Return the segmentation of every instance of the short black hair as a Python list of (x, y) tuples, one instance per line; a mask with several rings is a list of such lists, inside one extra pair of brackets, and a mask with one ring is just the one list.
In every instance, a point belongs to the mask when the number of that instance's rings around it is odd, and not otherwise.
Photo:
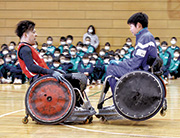
[(86, 36), (85, 39), (86, 41), (86, 39), (90, 39), (91, 41), (91, 37), (90, 36)]
[(68, 35), (66, 41), (69, 37), (72, 41), (73, 40), (73, 36), (72, 35)]
[(52, 36), (48, 36), (47, 39), (48, 40), (49, 39), (53, 40)]
[(177, 42), (177, 38), (176, 37), (172, 37), (171, 39), (175, 39)]
[(66, 39), (63, 35), (60, 39), (60, 41), (66, 41)]
[(89, 58), (88, 54), (87, 53), (83, 55), (83, 58)]
[(70, 49), (74, 48), (75, 49), (77, 50), (76, 46), (73, 45)]
[(155, 40), (159, 40), (160, 42), (160, 38), (159, 37), (155, 37)]
[(47, 47), (48, 46), (47, 43), (43, 43), (42, 46), (43, 47)]
[(69, 59), (70, 60), (71, 59), (71, 55), (70, 54), (66, 54), (68, 55), (65, 55), (65, 59)]
[(112, 50), (108, 52), (108, 55), (113, 55), (114, 57), (114, 53), (115, 54), (113, 50)]
[(17, 25), (17, 27), (15, 31), (16, 35), (20, 38), (22, 37), (23, 33), (32, 30), (30, 31), (34, 30), (35, 24), (34, 22), (27, 20), (22, 20), (24, 21), (20, 21)]
[(167, 45), (168, 47), (168, 43), (165, 41), (164, 41), (160, 44), (163, 45)]
[(53, 62), (60, 62), (60, 59), (56, 57), (54, 57), (53, 60)]
[(107, 46), (111, 46), (109, 42), (107, 42), (106, 41), (105, 46), (109, 45)]
[(60, 52), (60, 49), (59, 48), (55, 48), (54, 53), (56, 51)]
[(126, 37), (126, 41), (130, 40), (131, 42), (132, 40), (129, 36), (127, 39)]
[(145, 13), (139, 12), (134, 14), (128, 19), (127, 24), (134, 24), (136, 26), (138, 22), (142, 25), (143, 28), (148, 27), (148, 17)]
[(80, 41), (79, 41), (76, 46), (78, 46), (79, 45), (83, 47), (83, 43)]
[(11, 40), (10, 45), (11, 43), (16, 46), (16, 43), (13, 41), (12, 42)]
[(180, 50), (178, 49), (177, 49), (173, 52), (175, 53), (176, 52), (180, 53)]
[(107, 59), (111, 57), (108, 55), (106, 55), (105, 54), (104, 59)]
[(116, 53), (120, 53), (120, 49), (116, 49), (115, 52)]
[(68, 52), (69, 54), (69, 50), (65, 49), (64, 48), (63, 52)]
[(3, 44), (2, 43), (1, 48), (7, 48), (9, 46), (7, 44)]

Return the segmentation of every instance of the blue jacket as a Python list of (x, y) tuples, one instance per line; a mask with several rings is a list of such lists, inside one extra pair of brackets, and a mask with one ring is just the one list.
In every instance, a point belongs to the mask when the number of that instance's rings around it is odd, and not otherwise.
[(129, 59), (124, 60), (124, 61), (119, 63), (119, 66), (123, 66), (124, 67), (128, 70), (131, 71), (136, 70), (141, 68), (142, 69), (147, 71), (149, 69), (149, 65), (147, 64), (147, 60), (149, 56), (154, 57), (154, 58), (157, 57), (157, 49), (154, 37), (153, 36), (148, 30), (148, 28), (144, 28), (137, 34), (136, 35), (136, 45), (135, 49), (133, 53), (133, 57)]

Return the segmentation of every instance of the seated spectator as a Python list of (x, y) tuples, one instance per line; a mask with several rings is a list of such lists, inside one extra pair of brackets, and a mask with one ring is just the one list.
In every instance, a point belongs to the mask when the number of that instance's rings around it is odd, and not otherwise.
[(125, 51), (124, 57), (127, 59), (130, 59), (131, 57), (131, 52), (129, 52), (129, 47), (126, 43), (125, 45), (124, 43), (123, 48)]
[(109, 65), (110, 59), (109, 55), (106, 55), (104, 58), (104, 65), (103, 63), (104, 67), (104, 73), (101, 80), (103, 83), (106, 77), (106, 72), (107, 68)]
[(83, 39), (83, 43), (85, 43), (85, 39), (88, 35), (91, 39), (91, 43), (89, 43), (93, 46), (94, 46), (95, 49), (97, 49), (99, 45), (99, 40), (97, 34), (96, 36), (95, 27), (92, 25), (90, 25), (87, 29), (87, 33), (84, 34)]
[(54, 52), (54, 57), (59, 58), (60, 56), (60, 49), (58, 48), (56, 48)]
[(105, 48), (105, 55), (108, 55), (108, 53), (110, 49), (111, 46), (109, 42), (106, 42), (105, 45), (104, 50)]
[(52, 54), (54, 54), (54, 52), (56, 48), (57, 47), (53, 46), (53, 38), (50, 36), (48, 36), (47, 39), (47, 51), (51, 53)]
[(93, 66), (89, 61), (89, 59), (88, 54), (84, 54), (83, 58), (81, 62), (79, 62), (78, 69), (78, 71), (85, 74), (88, 78), (88, 84), (90, 84), (91, 76), (90, 74), (93, 72)]
[(63, 51), (66, 50), (70, 51), (69, 50), (69, 47), (66, 43), (63, 47)]
[(97, 62), (98, 57), (98, 53), (94, 52), (92, 53), (92, 57), (94, 57)]
[(87, 46), (87, 51), (84, 52), (88, 53), (92, 53), (96, 51), (95, 50), (94, 46), (93, 46), (89, 43), (91, 43), (91, 39), (88, 35), (85, 39), (85, 44), (83, 44)]
[(2, 51), (1, 52), (1, 56), (3, 56), (3, 57), (11, 52), (8, 50), (8, 47), (4, 47)]
[(45, 50), (44, 49), (40, 49), (40, 51), (39, 52), (42, 57), (43, 57), (44, 54), (47, 54)]
[(61, 62), (60, 66), (61, 70), (62, 70), (67, 73), (70, 73), (73, 67), (73, 64), (71, 62), (71, 56), (72, 55), (68, 54), (64, 56), (66, 57), (65, 58), (63, 62), (62, 63), (62, 59)]
[(42, 55), (40, 56), (44, 56), (40, 53), (48, 54), (52, 54), (51, 55), (53, 54), (47, 50), (48, 46), (47, 43), (43, 43), (41, 49), (40, 48), (39, 53)]
[(9, 49), (8, 48), (8, 45), (6, 44), (2, 44), (1, 47), (1, 51), (5, 48)]
[(163, 65), (162, 70), (163, 68), (163, 74), (166, 81), (168, 77), (168, 71), (171, 61), (171, 54), (167, 51), (168, 43), (165, 41), (164, 40), (161, 44), (161, 48), (162, 50), (163, 51), (159, 52), (159, 56), (163, 61)]
[(6, 65), (4, 60), (2, 56), (0, 56), (0, 74), (1, 82), (2, 84), (7, 83), (11, 83), (11, 81), (7, 79)]
[(128, 47), (128, 53), (132, 53), (134, 51), (134, 47), (132, 45), (132, 40), (129, 36), (126, 40), (126, 44)]
[(120, 55), (120, 51), (122, 51), (120, 49), (116, 49), (115, 51), (115, 55), (116, 53)]
[(69, 55), (70, 54), (69, 51), (70, 50), (64, 49), (62, 54), (65, 55)]
[(16, 52), (17, 54), (17, 50), (15, 50), (16, 44), (14, 41), (12, 41), (9, 43), (9, 47), (8, 48), (10, 52)]
[(55, 69), (56, 70), (61, 69), (60, 64), (60, 59), (58, 58), (53, 58), (53, 64), (51, 68), (51, 69)]
[(66, 39), (63, 35), (60, 39), (60, 46), (58, 47), (60, 50), (61, 55), (62, 54), (64, 45), (66, 44)]
[(161, 44), (160, 39), (159, 37), (155, 37), (155, 40), (157, 48), (159, 52), (162, 52)]
[(172, 37), (171, 39), (171, 43), (172, 45), (167, 48), (167, 51), (170, 52), (171, 56), (171, 58), (174, 58), (174, 52), (175, 50), (179, 50), (179, 47), (176, 45), (177, 39), (176, 37)]
[(72, 71), (70, 72), (74, 73), (78, 72), (78, 65), (81, 60), (81, 59), (77, 54), (77, 50), (75, 46), (73, 46), (70, 48), (71, 60), (72, 65), (73, 63), (73, 68), (68, 71)]
[(83, 44), (81, 41), (79, 41), (76, 46), (77, 51), (77, 55), (81, 58), (83, 57), (84, 53), (82, 50)]
[(93, 72), (89, 75), (91, 75), (90, 85), (91, 83), (94, 84), (101, 84), (101, 80), (105, 72), (105, 66), (101, 64), (98, 64), (100, 63), (95, 61), (97, 60), (93, 57), (90, 58), (90, 63), (92, 63), (93, 67)]
[(53, 57), (50, 53), (48, 56), (48, 60), (47, 64), (50, 69), (52, 69), (53, 65)]
[(112, 50), (108, 52), (109, 57), (112, 58), (113, 58), (115, 54), (116, 53)]
[(120, 61), (122, 61), (126, 60), (126, 57), (124, 56), (126, 53), (126, 51), (123, 47), (120, 51)]
[(12, 73), (10, 71), (13, 66), (11, 59), (11, 54), (9, 53), (5, 55), (4, 54), (4, 59), (3, 70), (2, 68), (3, 72), (2, 70), (4, 78), (7, 79), (8, 83), (12, 83)]
[(73, 36), (72, 35), (68, 35), (66, 39), (66, 42), (69, 47), (69, 49), (73, 46), (72, 42), (73, 44)]
[(17, 59), (17, 56), (15, 51), (11, 52), (11, 61), (13, 65), (14, 65)]
[(48, 65), (48, 54), (45, 54), (42, 56), (46, 64)]
[(117, 53), (116, 52), (114, 56), (115, 60), (120, 61), (120, 55)]
[(180, 64), (179, 55), (179, 50), (175, 50), (174, 52), (174, 56), (173, 57), (175, 58), (171, 59), (171, 61), (170, 66), (168, 70), (169, 70), (171, 76), (175, 76), (174, 77), (176, 80), (178, 76), (178, 69)]
[(14, 66), (11, 67), (10, 71), (12, 75), (12, 80), (13, 84), (24, 84), (26, 81), (26, 77), (24, 73), (23, 73), (18, 60), (17, 59), (14, 65)]

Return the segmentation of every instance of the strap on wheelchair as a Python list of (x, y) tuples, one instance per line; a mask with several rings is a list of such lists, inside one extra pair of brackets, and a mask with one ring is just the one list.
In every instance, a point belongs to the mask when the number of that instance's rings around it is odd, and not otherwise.
[(154, 74), (154, 75), (161, 76), (163, 73), (162, 69), (163, 61), (161, 58), (157, 57), (155, 57), (149, 56), (147, 62), (147, 63), (150, 67), (150, 70), (149, 71)]

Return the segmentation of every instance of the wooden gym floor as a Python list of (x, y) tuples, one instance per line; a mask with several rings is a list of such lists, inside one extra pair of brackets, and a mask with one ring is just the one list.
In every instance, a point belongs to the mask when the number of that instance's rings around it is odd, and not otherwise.
[[(22, 119), (25, 115), (24, 104), (24, 99), (26, 91), (29, 85), (27, 84), (22, 85), (4, 84), (0, 84), (0, 138), (10, 138), (8, 137), (17, 138), (47, 138), (45, 137), (52, 138), (56, 137), (69, 138), (92, 138), (101, 137), (106, 138), (115, 137), (126, 138), (135, 137), (140, 138), (138, 137), (151, 138), (165, 138), (180, 137), (180, 79), (176, 80), (170, 80), (167, 88), (167, 92), (168, 110), (166, 116), (162, 117), (159, 113), (154, 117), (146, 121), (141, 122), (137, 122), (126, 120), (110, 121), (106, 122), (102, 122), (95, 117), (92, 124), (88, 124), (78, 125), (80, 124), (72, 125), (41, 125), (37, 124), (29, 118), (29, 124), (22, 124)], [(94, 86), (88, 86), (86, 91), (94, 108), (96, 108), (98, 100), (100, 95), (99, 91), (102, 89), (102, 85), (96, 85), (98, 86), (92, 85)], [(109, 104), (113, 101), (109, 100), (106, 104)]]

